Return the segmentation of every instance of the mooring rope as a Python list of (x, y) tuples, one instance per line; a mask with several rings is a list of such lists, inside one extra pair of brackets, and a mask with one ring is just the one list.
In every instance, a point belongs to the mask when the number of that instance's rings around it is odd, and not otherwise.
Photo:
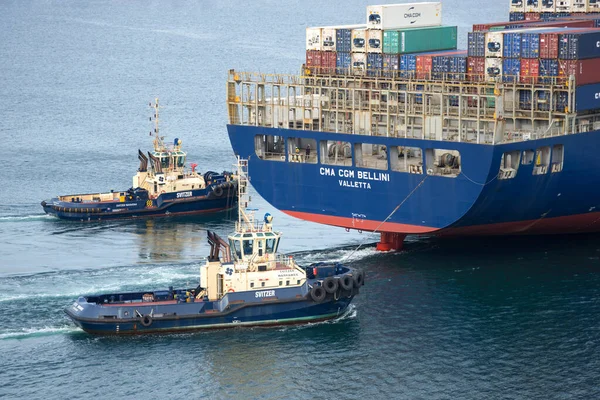
[[(386, 218), (382, 221), (372, 233), (377, 233), (381, 226), (390, 219), (407, 200), (422, 186), (425, 181), (430, 175), (426, 175), (417, 186), (400, 202)], [(345, 257), (343, 261), (347, 260), (363, 246), (366, 240), (365, 238), (347, 257)]]

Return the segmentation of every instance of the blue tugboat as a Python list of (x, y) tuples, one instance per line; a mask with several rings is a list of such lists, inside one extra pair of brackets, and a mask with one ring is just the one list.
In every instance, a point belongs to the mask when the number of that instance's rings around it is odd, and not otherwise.
[(272, 217), (267, 213), (262, 221), (255, 221), (253, 210), (246, 211), (249, 200), (247, 193), (247, 160), (238, 160), (239, 202), (239, 216), (235, 232), (229, 235), (227, 243), (213, 232), (208, 232), (208, 238), (211, 248), (206, 263), (200, 267), (200, 282), (196, 288), (175, 289), (106, 294), (80, 297), (75, 303), (65, 309), (66, 314), (87, 333), (115, 335), (190, 331), (211, 328), (224, 328), (242, 326), (267, 326), (303, 323), (331, 319), (343, 315), (364, 282), (364, 273), (360, 270), (347, 267), (338, 263), (322, 263), (301, 267), (290, 257), (277, 252), (282, 233), (272, 230)]
[(237, 182), (231, 172), (218, 173), (210, 171), (202, 174), (195, 170), (196, 164), (191, 165), (191, 170), (185, 170), (186, 153), (181, 150), (181, 139), (175, 138), (172, 146), (167, 146), (159, 135), (158, 120), (158, 98), (154, 104), (149, 104), (154, 110), (154, 150), (146, 155), (139, 149), (137, 154), (141, 164), (133, 180), (133, 187), (124, 191), (113, 191), (102, 193), (64, 195), (44, 201), (41, 204), (45, 212), (63, 219), (81, 221), (150, 217), (173, 215), (211, 213), (225, 210), (235, 207), (237, 200)]

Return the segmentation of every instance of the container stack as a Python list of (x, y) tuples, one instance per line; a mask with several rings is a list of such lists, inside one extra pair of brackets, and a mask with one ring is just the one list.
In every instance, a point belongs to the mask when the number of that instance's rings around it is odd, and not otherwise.
[(584, 13), (600, 13), (600, 3), (596, 0), (511, 0), (510, 13), (510, 21), (525, 21), (548, 20), (580, 15)]
[[(444, 50), (455, 50), (457, 46), (457, 26), (441, 26), (441, 2), (427, 2), (425, 3), (378, 5), (367, 7), (366, 24), (356, 25), (306, 28), (306, 67), (309, 73), (326, 74), (346, 74), (376, 76), (396, 76), (403, 75), (417, 76), (417, 53), (438, 51), (443, 59), (433, 59), (424, 62), (423, 73), (430, 75), (434, 69), (456, 74), (464, 74), (466, 70), (466, 54), (462, 62), (450, 56), (460, 57), (460, 54), (445, 54)], [(407, 54), (415, 55), (413, 61), (403, 64), (407, 67), (402, 69), (401, 56)], [(465, 64), (465, 70), (460, 68)]]

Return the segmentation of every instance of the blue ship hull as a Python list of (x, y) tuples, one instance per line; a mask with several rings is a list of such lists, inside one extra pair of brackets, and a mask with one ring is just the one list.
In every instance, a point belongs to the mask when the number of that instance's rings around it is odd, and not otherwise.
[[(600, 137), (598, 131), (497, 145), (493, 145), (400, 138), (354, 135), (236, 125), (228, 125), (228, 132), (234, 153), (249, 160), (249, 171), (254, 188), (272, 205), (288, 214), (305, 220), (353, 229), (404, 234), (433, 234), (450, 236), (512, 234), (548, 234), (594, 232), (600, 231), (600, 176), (597, 172)], [(256, 135), (272, 135), (286, 138), (304, 138), (319, 141), (342, 141), (352, 143), (369, 143), (390, 146), (416, 147), (423, 150), (433, 148), (459, 151), (461, 158), (461, 173), (453, 178), (433, 175), (371, 170), (356, 167), (263, 160), (255, 152), (255, 139)], [(497, 179), (503, 153), (514, 151), (534, 151), (541, 146), (564, 145), (563, 170), (539, 175), (533, 175), (534, 164), (520, 165), (513, 179)]]
[[(42, 207), (46, 213), (66, 220), (81, 221), (90, 221), (124, 219), (197, 214), (212, 213), (234, 208), (237, 204), (237, 190), (235, 184), (231, 183), (221, 191), (219, 196), (215, 195), (213, 185), (207, 188), (188, 191), (164, 193), (152, 200), (141, 199), (109, 202), (87, 202), (79, 203), (75, 202), (61, 201), (57, 198), (42, 202)], [(183, 192), (186, 196), (180, 196)]]

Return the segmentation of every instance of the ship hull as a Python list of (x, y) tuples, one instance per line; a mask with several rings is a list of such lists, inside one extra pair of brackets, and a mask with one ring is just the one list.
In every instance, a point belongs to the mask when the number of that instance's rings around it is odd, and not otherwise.
[[(400, 138), (394, 138), (233, 125), (227, 126), (234, 153), (249, 158), (249, 168), (254, 188), (273, 206), (292, 216), (314, 222), (358, 230), (411, 234), (443, 235), (448, 236), (527, 234), (550, 234), (600, 232), (600, 174), (596, 174), (600, 144), (599, 131), (495, 145)], [(257, 156), (254, 145), (256, 135), (272, 135), (286, 138), (304, 138), (319, 141), (338, 141), (410, 147), (459, 151), (461, 160), (461, 172), (457, 177), (451, 177), (390, 171), (377, 171), (351, 166), (337, 166), (264, 160)], [(520, 165), (513, 179), (497, 179), (503, 154), (510, 152), (534, 151), (540, 147), (564, 146), (564, 161), (560, 171), (533, 175), (534, 164)]]

